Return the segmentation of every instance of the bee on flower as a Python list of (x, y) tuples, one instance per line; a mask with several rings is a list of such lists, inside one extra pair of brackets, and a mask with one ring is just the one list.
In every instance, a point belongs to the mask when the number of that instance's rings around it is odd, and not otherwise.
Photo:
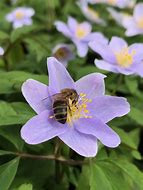
[(105, 146), (113, 148), (117, 147), (120, 143), (120, 138), (117, 133), (110, 128), (107, 123), (111, 120), (116, 117), (120, 117), (126, 114), (130, 111), (130, 107), (126, 99), (121, 97), (111, 96), (105, 95), (105, 88), (104, 81), (105, 75), (98, 73), (94, 73), (87, 75), (75, 82), (73, 80), (69, 74), (64, 66), (54, 57), (50, 57), (47, 61), (49, 76), (49, 86), (46, 85), (32, 79), (28, 79), (22, 86), (22, 92), (25, 98), (29, 104), (35, 111), (38, 114), (32, 118), (22, 127), (21, 132), (21, 136), (27, 144), (38, 144), (49, 140), (57, 136), (66, 144), (72, 149), (79, 154), (86, 157), (92, 157), (96, 155), (98, 150), (98, 140), (102, 142)]
[(6, 17), (6, 19), (7, 21), (12, 23), (14, 29), (21, 27), (25, 25), (32, 25), (33, 22), (31, 17), (35, 14), (35, 12), (33, 8), (23, 7), (19, 7), (15, 8), (12, 12), (7, 14)]

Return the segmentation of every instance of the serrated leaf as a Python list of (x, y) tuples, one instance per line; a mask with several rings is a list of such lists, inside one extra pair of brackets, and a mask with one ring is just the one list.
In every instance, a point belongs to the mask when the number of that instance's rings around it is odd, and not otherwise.
[(12, 182), (13, 181), (16, 174), (19, 162), (19, 158), (16, 158), (11, 161), (7, 163), (0, 166), (0, 189), (3, 190), (8, 190)]

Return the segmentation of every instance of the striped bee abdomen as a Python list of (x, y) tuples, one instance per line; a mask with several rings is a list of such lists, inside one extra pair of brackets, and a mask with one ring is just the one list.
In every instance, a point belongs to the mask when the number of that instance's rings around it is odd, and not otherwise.
[(67, 119), (67, 101), (63, 100), (56, 100), (55, 102), (54, 100), (53, 107), (53, 111), (55, 119), (59, 122), (63, 124), (65, 124)]

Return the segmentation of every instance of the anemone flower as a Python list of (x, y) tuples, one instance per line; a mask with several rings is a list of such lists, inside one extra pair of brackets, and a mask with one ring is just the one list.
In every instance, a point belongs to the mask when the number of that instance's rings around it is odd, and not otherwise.
[[(104, 81), (105, 76), (99, 73), (93, 73), (86, 76), (80, 79), (75, 83), (64, 66), (60, 62), (54, 58), (50, 57), (47, 62), (48, 66), (49, 78), (49, 86), (46, 85), (32, 79), (27, 80), (22, 86), (22, 92), (29, 105), (34, 109), (37, 114), (24, 125), (21, 130), (21, 135), (24, 140), (29, 144), (38, 144), (46, 141), (58, 136), (62, 141), (79, 154), (86, 157), (92, 157), (97, 154), (98, 146), (97, 141), (99, 140), (103, 144), (108, 147), (115, 148), (120, 144), (120, 138), (106, 123), (116, 117), (120, 117), (128, 113), (130, 109), (128, 103), (125, 98), (112, 96), (104, 95), (105, 92)], [(65, 113), (66, 117), (65, 123), (61, 123), (57, 118), (57, 116), (61, 115), (61, 111), (65, 111), (66, 105), (64, 108), (59, 105), (59, 111), (55, 118), (54, 111), (54, 102), (53, 97), (56, 95), (60, 95), (62, 91), (69, 89), (75, 91), (78, 95), (78, 99), (73, 102), (71, 98), (66, 99), (67, 103), (67, 109)], [(70, 93), (70, 97), (73, 96)]]
[(127, 35), (125, 36), (132, 36), (140, 34), (143, 34), (143, 3), (140, 3), (136, 4), (136, 5), (133, 12), (133, 16), (128, 17), (124, 20), (123, 25), (124, 26), (126, 30), (125, 34)]
[(56, 21), (55, 24), (56, 27), (58, 31), (62, 33), (67, 37), (72, 40), (75, 45), (77, 48), (77, 52), (80, 57), (85, 57), (88, 51), (88, 44), (89, 42), (94, 40), (98, 41), (102, 41), (102, 43), (106, 43), (108, 42), (107, 38), (105, 38), (103, 34), (99, 32), (91, 32), (92, 28), (91, 24), (89, 22), (85, 22), (79, 23), (73, 18), (72, 17), (68, 17), (68, 23), (66, 24), (60, 21)]
[(74, 59), (75, 57), (75, 55), (74, 54), (71, 46), (67, 44), (59, 44), (57, 45), (53, 48), (52, 53), (53, 57), (57, 58), (57, 60), (61, 62), (66, 68), (69, 61)]
[(141, 43), (136, 43), (129, 46), (128, 46), (127, 42), (123, 39), (118, 37), (112, 37), (112, 38), (108, 45), (107, 43), (106, 45), (101, 43), (92, 42), (88, 43), (92, 50), (99, 54), (104, 59), (100, 60), (96, 59), (95, 62), (96, 66), (101, 69), (102, 69), (116, 73), (121, 73), (126, 75), (135, 74), (139, 64), (141, 64), (141, 63), (143, 59), (143, 44)]
[(1, 57), (4, 53), (4, 50), (1, 46), (0, 48), (0, 55)]
[(31, 25), (33, 21), (32, 21), (31, 17), (35, 14), (35, 12), (33, 8), (23, 7), (18, 7), (16, 8), (10, 13), (6, 15), (6, 19), (7, 21), (12, 23), (13, 24), (13, 28), (17, 28), (21, 27), (25, 25)]

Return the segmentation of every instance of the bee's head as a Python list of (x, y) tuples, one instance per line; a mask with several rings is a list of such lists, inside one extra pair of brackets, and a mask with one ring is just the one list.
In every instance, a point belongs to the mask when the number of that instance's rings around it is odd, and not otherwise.
[(77, 92), (75, 91), (77, 90), (71, 89), (67, 89), (69, 88), (61, 90), (61, 94), (62, 92), (67, 98), (71, 98), (69, 99), (74, 103), (78, 101), (79, 96)]

